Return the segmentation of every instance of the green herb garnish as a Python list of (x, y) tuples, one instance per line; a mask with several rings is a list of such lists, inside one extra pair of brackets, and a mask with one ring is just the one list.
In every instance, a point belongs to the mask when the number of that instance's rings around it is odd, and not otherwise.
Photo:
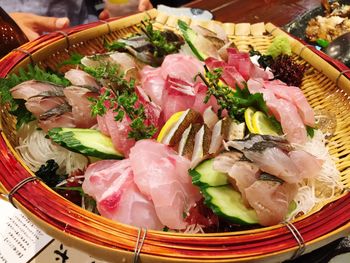
[[(121, 121), (126, 117), (130, 118), (131, 121), (130, 126), (131, 130), (128, 135), (129, 138), (133, 138), (139, 140), (152, 137), (156, 132), (154, 125), (145, 125), (146, 117), (145, 110), (142, 104), (137, 105), (138, 98), (135, 92), (135, 81), (133, 80), (128, 81), (123, 78), (123, 74), (116, 74), (117, 69), (114, 65), (106, 66), (92, 70), (87, 71), (100, 81), (109, 84), (104, 86), (107, 87), (106, 91), (97, 98), (90, 98), (93, 104), (91, 108), (92, 115), (95, 116), (99, 115), (102, 116), (110, 109), (117, 113), (115, 117), (115, 121)], [(86, 71), (87, 68), (83, 69)]]
[(207, 103), (210, 97), (210, 96), (214, 96), (217, 100), (220, 107), (219, 112), (220, 116), (223, 110), (227, 110), (230, 117), (238, 120), (243, 121), (244, 119), (244, 113), (245, 109), (251, 106), (258, 110), (263, 112), (268, 115), (268, 110), (265, 102), (261, 93), (251, 94), (248, 89), (246, 82), (241, 84), (245, 86), (242, 88), (237, 85), (235, 90), (228, 86), (223, 84), (220, 79), (222, 72), (222, 68), (217, 68), (210, 72), (206, 66), (206, 77), (199, 75), (206, 84), (208, 88), (207, 94), (204, 102)]
[(152, 23), (149, 21), (141, 21), (142, 26), (140, 28), (143, 33), (147, 36), (154, 49), (153, 53), (154, 57), (163, 57), (169, 54), (172, 54), (177, 52), (180, 48), (183, 43), (182, 39), (181, 42), (178, 36), (175, 37), (175, 33), (167, 31), (163, 31), (157, 30), (154, 29)]

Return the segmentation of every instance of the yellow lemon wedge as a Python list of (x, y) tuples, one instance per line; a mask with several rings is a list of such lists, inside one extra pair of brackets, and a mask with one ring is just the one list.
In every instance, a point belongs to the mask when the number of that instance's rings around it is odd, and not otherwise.
[(166, 122), (162, 128), (157, 138), (158, 143), (159, 142), (162, 142), (163, 138), (167, 135), (175, 123), (177, 122), (184, 112), (185, 111), (181, 111), (173, 114)]
[(254, 108), (250, 107), (249, 107), (245, 110), (244, 115), (245, 121), (249, 131), (252, 133), (256, 133), (255, 129), (254, 131), (252, 120), (254, 115), (256, 111)]
[[(277, 131), (268, 118), (266, 114), (260, 111), (256, 111), (253, 115), (251, 120), (253, 131), (254, 133), (258, 134), (267, 135), (271, 135), (278, 136), (278, 132)], [(248, 125), (248, 129), (250, 130), (249, 127)]]

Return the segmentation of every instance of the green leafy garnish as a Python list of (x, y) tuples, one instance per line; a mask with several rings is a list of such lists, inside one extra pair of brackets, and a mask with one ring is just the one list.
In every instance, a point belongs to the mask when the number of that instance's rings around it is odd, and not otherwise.
[(93, 116), (102, 116), (110, 109), (117, 113), (115, 117), (115, 121), (121, 121), (126, 117), (130, 118), (131, 121), (130, 126), (131, 130), (128, 135), (129, 138), (133, 138), (139, 140), (152, 137), (156, 132), (154, 125), (145, 125), (146, 117), (145, 110), (142, 104), (137, 105), (138, 98), (135, 92), (135, 80), (126, 81), (124, 78), (123, 74), (117, 74), (117, 69), (116, 65), (106, 64), (108, 65), (94, 69), (90, 69), (86, 71), (94, 76), (101, 82), (105, 82), (106, 91), (97, 98), (91, 98), (92, 103), (91, 112)]
[(210, 97), (210, 96), (214, 96), (217, 100), (220, 107), (219, 112), (220, 116), (223, 110), (227, 110), (230, 117), (238, 120), (243, 121), (244, 119), (244, 112), (248, 107), (252, 107), (263, 112), (268, 115), (268, 110), (265, 102), (261, 93), (251, 94), (248, 89), (246, 82), (241, 84), (245, 86), (242, 88), (237, 86), (235, 90), (228, 86), (223, 84), (220, 79), (222, 72), (222, 68), (217, 68), (210, 72), (206, 66), (206, 77), (199, 75), (206, 84), (208, 88), (207, 94), (204, 102), (207, 103)]
[(78, 53), (73, 53), (70, 57), (70, 58), (60, 63), (59, 63), (57, 67), (59, 68), (65, 65), (79, 65), (81, 64), (81, 60), (84, 56)]
[(309, 137), (313, 138), (314, 136), (314, 128), (310, 127), (311, 126), (306, 126), (306, 130)]
[(22, 124), (27, 123), (35, 119), (34, 115), (33, 115), (25, 108), (23, 100), (17, 100), (13, 98), (11, 94), (10, 89), (19, 84), (25, 81), (32, 80), (36, 80), (41, 81), (50, 82), (57, 85), (66, 86), (70, 85), (70, 82), (62, 76), (51, 72), (46, 71), (37, 66), (28, 65), (27, 69), (20, 68), (18, 74), (11, 74), (4, 78), (0, 79), (0, 101), (1, 105), (8, 105), (10, 109), (9, 112), (13, 115), (17, 117), (17, 129), (21, 127)]
[(105, 41), (104, 43), (104, 47), (109, 51), (117, 50), (121, 50), (125, 48), (126, 44), (122, 42), (117, 41), (110, 43), (109, 43)]
[(153, 55), (156, 57), (163, 57), (169, 54), (172, 54), (177, 52), (180, 48), (183, 43), (184, 42), (174, 39), (174, 32), (155, 30), (153, 27), (152, 23), (149, 21), (141, 21), (142, 26), (140, 28), (143, 33), (147, 36), (150, 42), (153, 46), (154, 48)]

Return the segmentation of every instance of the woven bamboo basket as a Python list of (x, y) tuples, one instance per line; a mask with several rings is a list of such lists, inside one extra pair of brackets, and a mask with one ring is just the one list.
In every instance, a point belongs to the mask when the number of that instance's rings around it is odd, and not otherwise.
[[(70, 246), (75, 247), (103, 260), (114, 262), (132, 262), (137, 256), (142, 263), (153, 262), (276, 262), (291, 258), (298, 253), (306, 253), (350, 233), (350, 197), (346, 191), (338, 193), (335, 199), (316, 207), (310, 214), (301, 217), (289, 224), (284, 224), (252, 230), (226, 233), (205, 234), (195, 235), (163, 232), (141, 229), (115, 222), (84, 210), (61, 197), (43, 183), (36, 181), (31, 181), (21, 187), (14, 195), (14, 204), (20, 209), (36, 224), (48, 234)], [(223, 24), (215, 21), (198, 22), (185, 17), (180, 18), (190, 24), (198, 23), (209, 29), (215, 29), (216, 24), (221, 25), (240, 50), (247, 51), (249, 44), (263, 53), (277, 35), (286, 35), (291, 41), (294, 55), (309, 68), (302, 82), (302, 89), (313, 108), (325, 109), (334, 113), (337, 120), (337, 127), (334, 135), (328, 143), (330, 153), (336, 160), (336, 165), (341, 174), (341, 180), (346, 190), (350, 185), (350, 121), (347, 117), (350, 110), (350, 82), (346, 73), (328, 58), (324, 59), (316, 52), (288, 35), (274, 25), (261, 23), (254, 24), (242, 23), (238, 24), (230, 23)], [(13, 51), (0, 62), (0, 73), (3, 78), (8, 72), (14, 72), (30, 63), (55, 70), (58, 63), (65, 60), (73, 53), (89, 55), (103, 51), (103, 41), (109, 42), (139, 30), (137, 26), (142, 19), (151, 19), (156, 27), (176, 30), (178, 17), (169, 16), (152, 10), (147, 13), (142, 13), (109, 22), (99, 22), (44, 36), (35, 41), (22, 46), (20, 50)], [(34, 176), (14, 149), (17, 143), (13, 117), (7, 113), (6, 108), (1, 108), (0, 165), (0, 193), (7, 194), (20, 182), (26, 178)]]

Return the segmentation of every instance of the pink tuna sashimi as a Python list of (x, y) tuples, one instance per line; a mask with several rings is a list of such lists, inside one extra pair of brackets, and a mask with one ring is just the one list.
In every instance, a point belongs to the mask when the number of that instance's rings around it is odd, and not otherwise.
[(71, 69), (65, 73), (65, 78), (66, 78), (73, 84), (71, 85), (82, 86), (87, 86), (92, 87), (98, 90), (100, 87), (100, 86), (96, 81), (94, 77), (82, 70), (75, 69)]
[(149, 126), (149, 125), (153, 125), (155, 127), (162, 127), (164, 123), (161, 119), (161, 113), (162, 109), (157, 104), (150, 100), (146, 93), (141, 87), (137, 86), (135, 89), (135, 91), (138, 97), (138, 102), (136, 103), (136, 107), (143, 105), (145, 114), (146, 116), (145, 124)]
[(115, 121), (115, 116), (118, 114), (112, 110), (108, 110), (105, 115), (101, 117), (101, 116), (97, 118), (99, 128), (101, 132), (110, 137), (111, 137), (115, 149), (123, 153), (127, 157), (129, 153), (130, 149), (135, 143), (135, 139), (128, 138), (128, 135), (131, 129), (130, 126), (130, 119), (126, 116), (120, 121)]
[(164, 120), (168, 120), (174, 113), (185, 110), (191, 108), (194, 103), (195, 99), (195, 93), (194, 88), (191, 84), (181, 80), (172, 78), (173, 77), (168, 77), (166, 81), (165, 89), (164, 89), (162, 97), (162, 105)]
[(144, 67), (141, 72), (141, 86), (150, 97), (152, 101), (161, 106), (163, 102), (163, 95), (168, 77), (179, 80), (179, 82), (185, 83), (194, 84), (195, 82), (194, 78), (199, 72), (204, 73), (203, 63), (196, 59), (190, 56), (179, 54), (173, 54), (165, 57), (165, 58), (160, 68), (153, 68), (149, 66)]
[(289, 101), (294, 104), (297, 108), (299, 114), (302, 119), (304, 124), (312, 127), (315, 125), (315, 121), (314, 112), (303, 93), (298, 87), (288, 86), (284, 83), (280, 81), (265, 81), (264, 86), (265, 88), (273, 91), (276, 97), (285, 99)]
[(30, 97), (25, 104), (27, 110), (31, 112), (36, 118), (40, 118), (40, 116), (46, 112), (63, 104), (66, 103), (66, 99), (63, 97)]
[(135, 182), (142, 193), (152, 200), (155, 206), (157, 214), (162, 224), (174, 229), (182, 229), (187, 226), (182, 216), (185, 211), (197, 201), (201, 198), (199, 191), (196, 187), (192, 185), (190, 176), (187, 174), (190, 167), (190, 161), (185, 158), (178, 156), (176, 152), (167, 146), (152, 140), (142, 140), (137, 142), (135, 146), (131, 149), (130, 155), (131, 165), (134, 172), (134, 176)]
[(292, 201), (296, 194), (297, 190), (296, 184), (289, 184), (285, 183), (281, 184), (277, 182), (262, 180), (257, 180), (249, 187), (245, 189), (245, 193), (250, 206), (254, 208), (257, 214), (258, 218), (260, 224), (264, 226), (269, 226), (277, 224), (284, 220), (288, 212), (289, 203)]
[(162, 77), (161, 72), (162, 68), (154, 68), (149, 66), (145, 66), (141, 71), (140, 73), (141, 77), (141, 86), (145, 91), (152, 101), (158, 105), (162, 105), (162, 94), (164, 89), (165, 83), (165, 79)]
[(157, 217), (153, 203), (145, 198), (139, 191), (134, 183), (132, 169), (131, 171), (130, 160), (126, 159), (121, 161), (101, 161), (90, 165), (86, 171), (83, 186), (83, 191), (97, 200), (97, 207), (101, 215), (119, 222), (132, 225), (137, 227), (141, 227), (158, 230), (162, 230), (163, 226)]
[(41, 94), (45, 94), (49, 96), (63, 96), (63, 86), (59, 86), (52, 83), (47, 82), (43, 82), (35, 80), (30, 80), (21, 83), (10, 89), (11, 94), (14, 99), (20, 99), (27, 100), (32, 97), (37, 96)]
[(203, 114), (208, 107), (211, 107), (214, 112), (217, 112), (219, 108), (219, 106), (215, 97), (213, 96), (210, 97), (207, 103), (204, 103), (207, 94), (208, 88), (204, 83), (199, 82), (197, 83), (196, 83), (194, 87), (196, 96), (195, 95), (195, 100), (191, 108), (196, 111), (202, 114)]
[(305, 151), (301, 150), (295, 150), (290, 152), (289, 151), (289, 156), (292, 161), (297, 167), (300, 173), (300, 177), (303, 178), (316, 178), (319, 174), (322, 168), (323, 160), (317, 159), (316, 157), (309, 153)]
[(195, 80), (194, 81), (195, 76), (199, 73), (204, 74), (204, 64), (200, 61), (194, 57), (180, 54), (172, 54), (166, 56), (161, 66), (161, 73), (164, 80), (169, 76), (175, 78), (180, 79), (186, 82), (194, 84)]
[(236, 88), (236, 85), (241, 86), (244, 81), (245, 83), (245, 79), (243, 77), (234, 66), (230, 65), (223, 61), (217, 60), (213, 58), (208, 58), (205, 60), (205, 64), (212, 70), (216, 68), (221, 68), (223, 69), (222, 73), (221, 78), (226, 84), (233, 88)]
[(47, 119), (43, 120), (39, 120), (39, 127), (43, 129), (44, 132), (46, 132), (51, 129), (59, 127), (72, 128), (76, 127), (75, 124), (72, 112), (66, 112), (64, 113), (59, 115), (53, 116)]
[(66, 97), (68, 102), (72, 107), (72, 111), (76, 125), (76, 127), (83, 128), (90, 128), (97, 123), (96, 117), (92, 117), (91, 112), (91, 108), (92, 102), (88, 98), (97, 98), (98, 93), (92, 92), (88, 89), (80, 87), (70, 86), (64, 89), (64, 93)]
[(243, 77), (246, 81), (247, 80), (251, 78), (261, 78), (267, 80), (273, 78), (273, 74), (271, 72), (267, 71), (266, 71), (253, 63), (252, 62), (248, 53), (244, 52), (240, 52), (237, 50), (233, 48), (229, 48), (227, 49), (228, 53), (228, 65), (233, 66), (234, 66)]

